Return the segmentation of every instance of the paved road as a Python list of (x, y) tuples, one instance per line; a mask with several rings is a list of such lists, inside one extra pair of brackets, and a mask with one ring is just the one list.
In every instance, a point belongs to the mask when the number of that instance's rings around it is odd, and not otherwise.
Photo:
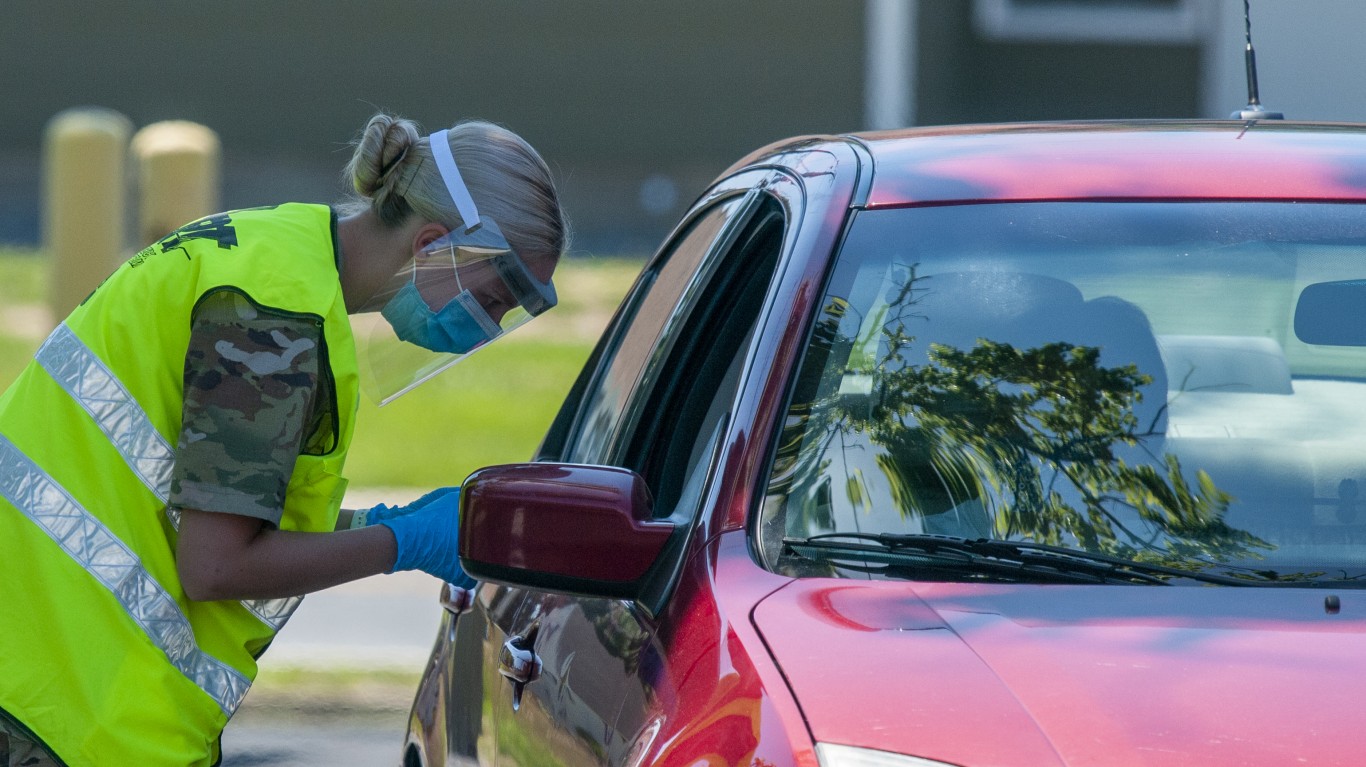
[[(391, 681), (405, 672), (415, 677), (425, 664), (440, 622), (439, 581), (422, 573), (400, 573), (370, 578), (308, 595), (262, 659), (257, 684), (224, 734), (224, 767), (368, 767), (399, 764), (412, 690)], [(353, 690), (332, 700), (328, 691), (318, 693), (323, 699), (300, 700), (294, 708), (289, 705), (288, 690), (271, 681), (273, 673), (287, 679), (297, 670), (339, 672), (385, 670), (389, 682), (373, 687), (370, 695), (355, 695)], [(348, 495), (346, 507), (367, 507), (379, 501), (405, 502), (421, 492), (389, 491), (377, 500), (374, 493)], [(300, 694), (313, 696), (312, 688)]]
[(308, 595), (261, 660), (262, 675), (272, 668), (325, 667), (358, 668), (406, 668), (420, 670), (432, 646), (442, 611), (438, 601), (441, 581), (422, 573), (405, 572), (369, 578)]
[(223, 767), (386, 767), (400, 765), (403, 715), (399, 715), (397, 721), (383, 721), (370, 725), (315, 723), (275, 723), (265, 722), (249, 725), (232, 724), (225, 733), (223, 741), (224, 753)]

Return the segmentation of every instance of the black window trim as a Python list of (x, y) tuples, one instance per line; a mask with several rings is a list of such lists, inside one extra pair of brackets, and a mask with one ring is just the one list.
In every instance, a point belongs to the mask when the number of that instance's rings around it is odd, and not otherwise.
[(634, 435), (647, 402), (652, 400), (666, 362), (671, 358), (681, 333), (690, 327), (692, 317), (701, 297), (699, 292), (712, 282), (723, 260), (721, 256), (732, 251), (739, 237), (763, 208), (765, 193), (761, 188), (753, 188), (745, 194), (740, 206), (727, 222), (725, 227), (699, 262), (680, 298), (663, 325), (657, 343), (651, 351), (622, 416), (619, 420), (607, 446), (608, 464), (613, 465), (625, 465)]
[[(663, 244), (649, 260), (617, 311), (572, 388), (537, 453), (537, 460), (563, 460), (582, 437), (584, 425), (583, 397), (598, 385), (615, 358), (627, 324), (635, 317), (642, 303), (649, 294), (662, 267), (670, 259), (696, 222), (725, 202), (748, 195), (750, 199), (727, 221), (724, 229), (701, 259), (698, 272), (714, 270), (717, 255), (731, 244), (759, 206), (762, 176), (768, 175), (767, 171), (747, 170), (729, 178), (711, 193), (703, 196), (673, 230)], [(621, 426), (632, 417), (624, 412), (597, 462), (609, 465), (620, 456), (622, 439)], [(659, 350), (652, 350), (651, 359), (636, 386), (637, 391), (647, 384), (648, 371)], [(627, 408), (638, 409), (634, 390)], [(664, 326), (666, 332), (675, 319), (672, 314)]]

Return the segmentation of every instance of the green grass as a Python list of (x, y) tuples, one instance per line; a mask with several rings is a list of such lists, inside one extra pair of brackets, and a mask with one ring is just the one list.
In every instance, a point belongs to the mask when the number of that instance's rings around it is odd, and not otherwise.
[[(643, 264), (635, 260), (575, 260), (566, 261), (557, 271), (556, 284), (562, 301), (551, 313), (457, 365), (381, 409), (363, 398), (346, 470), (352, 488), (388, 487), (421, 489), (458, 483), (474, 470), (489, 464), (524, 461), (530, 459), (608, 319)], [(51, 328), (43, 307), (48, 277), (46, 261), (33, 251), (0, 249), (0, 389), (11, 384)]]
[(347, 472), (353, 485), (419, 487), (459, 484), (470, 472), (485, 465), (529, 460), (591, 350), (591, 340), (573, 339), (558, 343), (544, 340), (520, 341), (515, 335), (499, 341), (381, 409), (366, 401), (362, 403)]
[(0, 380), (6, 386), (17, 377), (37, 349), (38, 343), (29, 340), (19, 339), (4, 335), (0, 335)]
[(37, 302), (44, 300), (48, 283), (47, 264), (38, 251), (31, 249), (5, 248), (0, 250), (0, 306)]
[(546, 316), (481, 351), (382, 408), (363, 400), (346, 472), (352, 487), (391, 487), (428, 488), (459, 483), (480, 466), (530, 460), (608, 319), (642, 266), (640, 261), (568, 261), (557, 270), (556, 283), (561, 303)]
[(48, 281), (47, 263), (37, 251), (30, 249), (0, 248), (0, 388), (7, 386), (20, 373), (40, 344), (47, 331), (50, 322), (42, 305), (46, 298)]

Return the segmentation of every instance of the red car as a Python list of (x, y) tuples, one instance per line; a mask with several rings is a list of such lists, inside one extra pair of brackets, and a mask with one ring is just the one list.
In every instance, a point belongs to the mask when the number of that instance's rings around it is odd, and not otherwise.
[(1366, 126), (1251, 121), (1004, 124), (795, 139), (760, 150), (724, 174), (699, 200), (645, 269), (608, 328), (531, 464), (484, 468), (463, 485), (461, 557), (479, 586), (445, 591), (446, 617), (413, 708), (405, 765), (950, 766), (968, 767), (1354, 765), (1366, 764), (1366, 496)]

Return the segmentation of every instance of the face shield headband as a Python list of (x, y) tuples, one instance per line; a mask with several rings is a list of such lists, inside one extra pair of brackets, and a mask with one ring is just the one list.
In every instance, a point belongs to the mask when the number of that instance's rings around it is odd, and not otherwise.
[(441, 129), (428, 136), (429, 146), (441, 176), (449, 194), (465, 226), (465, 232), (470, 233), (478, 229), (482, 222), (476, 206), (460, 173), (450, 149), (447, 129)]

